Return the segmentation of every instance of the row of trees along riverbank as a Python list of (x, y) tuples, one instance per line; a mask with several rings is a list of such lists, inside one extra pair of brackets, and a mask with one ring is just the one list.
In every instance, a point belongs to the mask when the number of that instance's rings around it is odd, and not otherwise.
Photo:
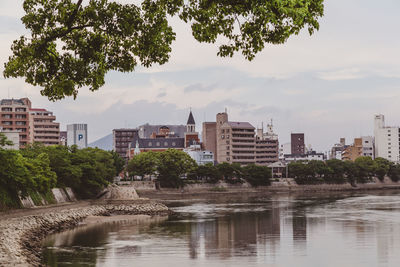
[(319, 184), (323, 183), (334, 184), (341, 184), (347, 182), (354, 185), (356, 183), (366, 183), (372, 181), (373, 177), (377, 177), (382, 182), (387, 175), (392, 181), (396, 182), (400, 180), (400, 165), (392, 163), (385, 159), (381, 158), (377, 158), (373, 160), (369, 157), (359, 157), (354, 162), (350, 161), (343, 161), (335, 159), (327, 160), (326, 162), (313, 160), (308, 162), (301, 161), (293, 162), (288, 165), (289, 171), (289, 177), (293, 177), (298, 184)]
[[(182, 187), (185, 183), (198, 182), (216, 183), (220, 181), (224, 181), (231, 184), (242, 183), (246, 181), (253, 186), (270, 185), (271, 169), (263, 166), (250, 165), (242, 167), (238, 164), (221, 163), (215, 166), (211, 164), (202, 165), (198, 166), (194, 160), (185, 152), (173, 149), (169, 149), (162, 152), (143, 152), (136, 156), (128, 162), (126, 170), (129, 174), (130, 178), (137, 176), (143, 177), (147, 175), (156, 176), (159, 182), (161, 187), (168, 188), (177, 188)], [(187, 179), (182, 179), (185, 175)]]
[[(124, 164), (124, 160), (116, 153), (94, 148), (79, 149), (75, 146), (70, 147), (60, 146), (50, 146), (46, 147), (40, 144), (33, 144), (19, 150), (7, 150), (0, 148), (0, 209), (17, 208), (21, 206), (19, 196), (25, 197), (30, 195), (34, 202), (38, 193), (49, 203), (55, 202), (51, 193), (51, 189), (55, 187), (63, 188), (66, 187), (71, 187), (79, 198), (91, 198), (96, 196), (108, 183), (112, 182), (114, 177), (123, 170)], [(3, 144), (8, 141), (2, 139)]]

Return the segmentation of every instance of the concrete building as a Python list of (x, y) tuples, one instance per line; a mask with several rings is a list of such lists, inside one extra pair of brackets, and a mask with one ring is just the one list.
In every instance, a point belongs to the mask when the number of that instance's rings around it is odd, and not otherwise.
[(291, 136), (291, 154), (294, 155), (301, 155), (305, 154), (305, 146), (304, 133), (292, 133)]
[(55, 122), (56, 118), (52, 112), (42, 109), (32, 108), (31, 101), (27, 98), (22, 98), (20, 99), (4, 99), (0, 101), (0, 108), (1, 106), (0, 114), (1, 118), (0, 125), (4, 130), (9, 131), (15, 130), (19, 132), (20, 137), (19, 142), (20, 147), (25, 147), (28, 143), (39, 142), (45, 145), (55, 145), (59, 144), (59, 131), (60, 133), (59, 123)]
[(362, 138), (355, 138), (353, 144), (346, 147), (342, 153), (342, 160), (346, 160), (355, 161), (358, 157), (362, 156), (362, 149), (363, 151), (362, 144)]
[(20, 144), (19, 139), (20, 141), (20, 132), (16, 130), (3, 130), (2, 126), (1, 128), (0, 126), (0, 133), (4, 135), (7, 139), (7, 140), (12, 142), (14, 144), (10, 145), (6, 145), (1, 147), (1, 148), (6, 149), (10, 149), (19, 150)]
[(285, 154), (285, 156), (284, 161), (288, 163), (295, 161), (307, 161), (314, 160), (323, 161), (327, 158), (326, 157), (324, 153), (319, 153), (315, 151), (308, 151), (307, 153), (303, 154)]
[(381, 157), (393, 162), (400, 162), (400, 153), (399, 142), (400, 136), (399, 131), (399, 127), (394, 127), (386, 126), (385, 123), (384, 115), (380, 114), (379, 115), (375, 115), (374, 124), (375, 149), (375, 158)]
[(216, 122), (203, 122), (202, 127), (202, 134), (203, 148), (208, 151), (211, 151), (214, 155), (215, 160), (217, 158), (216, 139)]
[(69, 124), (71, 125), (67, 125), (67, 144), (68, 146), (77, 145), (79, 149), (80, 148), (87, 148), (87, 124)]
[(214, 153), (214, 157), (217, 163), (227, 162), (230, 163), (238, 163), (242, 165), (255, 164), (267, 166), (269, 164), (279, 160), (279, 146), (278, 137), (273, 131), (272, 121), (267, 127), (267, 131), (263, 133), (263, 129), (258, 129), (256, 134), (254, 126), (247, 122), (237, 122), (229, 121), (227, 111), (216, 114), (216, 122), (203, 122), (203, 147), (207, 150)]
[(30, 142), (29, 129), (29, 111), (31, 108), (31, 101), (27, 98), (20, 99), (4, 99), (0, 101), (0, 125), (4, 131), (19, 131), (19, 146), (22, 147), (26, 146)]
[(279, 161), (279, 148), (278, 135), (273, 132), (273, 125), (271, 120), (271, 123), (267, 125), (267, 130), (264, 134), (263, 129), (257, 129), (256, 139), (255, 162), (258, 165), (262, 165), (266, 166), (272, 163)]
[(52, 145), (58, 145), (60, 140), (60, 130), (59, 123), (55, 122), (56, 118), (53, 113), (44, 109), (31, 108), (29, 111), (29, 120), (30, 130), (29, 128), (30, 143), (37, 142), (43, 143), (45, 146)]
[(286, 154), (287, 155), (291, 154), (291, 143), (287, 143), (280, 145), (279, 152), (279, 160), (284, 160)]
[(347, 147), (345, 143), (345, 138), (340, 138), (340, 142), (334, 145), (331, 149), (329, 157), (331, 159), (335, 159), (342, 160), (342, 154), (345, 148)]
[(232, 163), (237, 163), (244, 165), (255, 163), (255, 127), (247, 122), (237, 122), (229, 121), (227, 112), (225, 112), (216, 114), (216, 139), (217, 161), (219, 163), (225, 162)]
[(113, 150), (119, 154), (120, 156), (126, 160), (128, 159), (128, 152), (130, 145), (133, 141), (134, 137), (139, 135), (139, 133), (138, 129), (130, 129), (122, 128), (120, 129), (113, 129)]
[(363, 136), (362, 139), (362, 156), (368, 156), (372, 158), (373, 160), (375, 157), (375, 151), (374, 146), (375, 148), (374, 139), (372, 136)]
[(372, 157), (370, 158), (374, 159), (374, 141), (373, 137), (369, 136), (362, 136), (364, 137), (356, 138), (355, 137), (354, 142), (352, 145), (346, 146), (342, 153), (342, 160), (348, 160), (355, 161), (358, 157), (365, 156)]
[(198, 165), (213, 164), (214, 166), (214, 154), (210, 151), (201, 150), (201, 146), (199, 145), (193, 145), (188, 148), (185, 148), (184, 151), (186, 153), (193, 159), (195, 160)]

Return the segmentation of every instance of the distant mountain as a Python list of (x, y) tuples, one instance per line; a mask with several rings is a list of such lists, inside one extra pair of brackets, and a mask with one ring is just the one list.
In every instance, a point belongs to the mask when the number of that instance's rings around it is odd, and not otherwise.
[(113, 148), (113, 135), (111, 134), (109, 134), (87, 145), (90, 147), (97, 147), (101, 149), (111, 151)]

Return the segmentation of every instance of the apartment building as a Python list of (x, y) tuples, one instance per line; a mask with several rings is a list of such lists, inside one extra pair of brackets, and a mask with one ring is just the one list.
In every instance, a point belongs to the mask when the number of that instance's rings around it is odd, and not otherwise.
[(19, 146), (22, 147), (26, 146), (30, 142), (29, 129), (29, 111), (31, 108), (31, 101), (27, 98), (20, 99), (4, 99), (0, 101), (0, 125), (4, 131), (19, 131)]
[(305, 146), (304, 133), (292, 133), (291, 136), (291, 154), (294, 155), (300, 155), (305, 154)]
[(56, 118), (53, 113), (44, 109), (31, 108), (29, 111), (29, 126), (30, 124), (29, 134), (30, 138), (29, 143), (38, 142), (42, 143), (45, 145), (58, 145), (60, 142), (60, 126), (58, 122), (55, 122)]
[(278, 135), (273, 132), (272, 120), (271, 123), (267, 125), (267, 132), (263, 133), (263, 129), (257, 129), (256, 140), (256, 149), (255, 154), (256, 152), (255, 159), (257, 165), (262, 165), (267, 166), (275, 162), (279, 161), (279, 148)]
[(227, 112), (216, 114), (216, 139), (217, 161), (220, 163), (224, 162), (233, 163), (238, 163), (243, 165), (255, 163), (255, 127), (247, 122), (237, 122), (229, 121)]
[(263, 133), (263, 129), (258, 129), (256, 134), (256, 129), (248, 122), (239, 122), (229, 121), (227, 111), (216, 114), (216, 122), (204, 122), (202, 136), (204, 149), (213, 153), (215, 160), (219, 163), (225, 162), (232, 163), (238, 163), (242, 165), (253, 164), (268, 166), (266, 165), (279, 161), (279, 146), (278, 137), (273, 131), (272, 121), (267, 127), (267, 131)]
[(375, 145), (374, 143), (375, 151), (375, 157), (381, 157), (393, 162), (400, 162), (400, 149), (399, 144), (400, 136), (399, 127), (387, 126), (385, 124), (385, 120), (384, 115), (380, 114), (375, 116), (374, 121), (374, 129)]
[(113, 150), (119, 154), (120, 156), (126, 160), (128, 159), (127, 151), (129, 150), (130, 144), (133, 140), (135, 136), (139, 134), (137, 129), (132, 129), (123, 128), (119, 129), (114, 129), (113, 132)]

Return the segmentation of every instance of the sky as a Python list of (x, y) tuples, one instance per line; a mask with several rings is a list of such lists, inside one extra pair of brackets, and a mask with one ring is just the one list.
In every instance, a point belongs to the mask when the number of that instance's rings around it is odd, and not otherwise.
[[(388, 125), (400, 125), (400, 41), (398, 12), (400, 8), (400, 1), (396, 0), (325, 0), (325, 15), (320, 20), (320, 30), (310, 37), (306, 29), (297, 36), (293, 36), (284, 45), (269, 45), (249, 63), (239, 54), (230, 59), (217, 57), (217, 45), (197, 43), (191, 35), (190, 26), (172, 18), (171, 22), (177, 34), (177, 38), (172, 47), (173, 52), (168, 63), (148, 69), (140, 68), (131, 73), (109, 72), (106, 77), (106, 84), (99, 91), (91, 92), (85, 88), (80, 89), (77, 100), (69, 98), (54, 103), (40, 95), (40, 88), (31, 86), (20, 79), (0, 77), (0, 99), (11, 97), (15, 98), (30, 97), (34, 107), (43, 108), (53, 111), (61, 125), (61, 130), (65, 130), (67, 123), (87, 123), (90, 143), (112, 132), (113, 128), (136, 127), (144, 123), (163, 124), (185, 124), (191, 107), (195, 118), (197, 130), (201, 132), (201, 122), (206, 121), (215, 121), (215, 114), (227, 110), (231, 121), (250, 121), (256, 128), (272, 120), (280, 143), (289, 142), (291, 132), (304, 132), (307, 144), (318, 151), (325, 152), (342, 137), (346, 137), (347, 143), (351, 143), (353, 138), (373, 134), (373, 115), (384, 114)], [(22, 0), (0, 0), (0, 73), (11, 52), (10, 48), (12, 41), (27, 33), (20, 19), (23, 15)]]

